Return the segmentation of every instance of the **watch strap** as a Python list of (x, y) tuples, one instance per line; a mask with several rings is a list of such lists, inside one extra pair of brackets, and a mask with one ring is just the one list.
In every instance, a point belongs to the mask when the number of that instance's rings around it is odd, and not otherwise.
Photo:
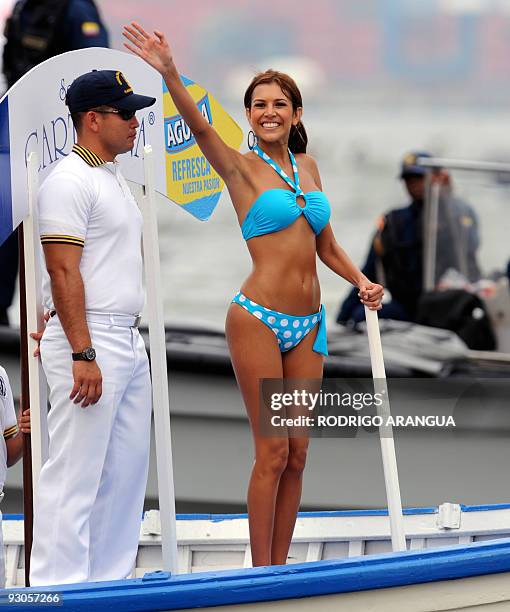
[(96, 357), (95, 349), (92, 347), (87, 347), (82, 352), (72, 353), (72, 357), (73, 361), (94, 361)]

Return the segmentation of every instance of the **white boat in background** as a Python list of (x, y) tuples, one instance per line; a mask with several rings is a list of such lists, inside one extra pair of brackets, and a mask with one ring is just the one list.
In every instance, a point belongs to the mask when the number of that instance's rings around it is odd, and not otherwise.
[(26, 596), (15, 605), (18, 610), (36, 610), (42, 604), (28, 603), (30, 593), (59, 593), (61, 609), (77, 611), (141, 611), (199, 609), (207, 608), (244, 612), (263, 610), (363, 611), (424, 612), (455, 610), (480, 610), (501, 611), (510, 609), (510, 504), (490, 506), (462, 506), (446, 503), (438, 507), (403, 510), (408, 551), (392, 554), (388, 516), (385, 510), (300, 513), (286, 566), (251, 568), (247, 515), (180, 515), (177, 522), (179, 575), (173, 576), (161, 571), (161, 544), (158, 512), (148, 512), (141, 526), (140, 544), (133, 578), (121, 581), (16, 590), (24, 585), (22, 516), (5, 516), (3, 525), (8, 588), (0, 598), (15, 595)]
[[(244, 407), (232, 371), (224, 334), (209, 328), (167, 327), (168, 374), (178, 510), (186, 512), (218, 511), (223, 512), (242, 511), (245, 503), (246, 485), (251, 468), (251, 435)], [(415, 507), (441, 503), (445, 499), (467, 504), (507, 502), (510, 420), (505, 421), (503, 407), (492, 413), (486, 406), (484, 416), (467, 404), (456, 430), (406, 429), (396, 433), (401, 484), (406, 505)], [(386, 502), (380, 466), (380, 453), (375, 435), (360, 431), (341, 439), (316, 439), (312, 441), (304, 481), (302, 504), (308, 510), (383, 507)], [(424, 377), (433, 382), (448, 376), (458, 379), (508, 377), (510, 370), (510, 356), (485, 352), (483, 356), (470, 350), (450, 331), (391, 321), (380, 321), (388, 378)], [(329, 332), (329, 355), (325, 364), (326, 377), (365, 378), (371, 372), (365, 334), (341, 328)], [(8, 372), (15, 397), (19, 397), (19, 337), (15, 329), (0, 329), (0, 362)], [(4, 512), (19, 512), (21, 508), (22, 469), (20, 463), (9, 469), (2, 508)], [(155, 456), (152, 452), (146, 508), (156, 507), (157, 491)], [(356, 470), (342, 467), (357, 465)]]

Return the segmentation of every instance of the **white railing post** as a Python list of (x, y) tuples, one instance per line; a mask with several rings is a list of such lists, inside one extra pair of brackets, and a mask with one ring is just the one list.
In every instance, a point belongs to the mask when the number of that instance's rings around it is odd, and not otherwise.
[[(29, 214), (24, 221), (24, 246), (25, 268), (26, 302), (26, 319), (27, 332), (40, 331), (44, 329), (44, 317), (42, 299), (41, 270), (41, 254), (37, 216), (38, 172), (39, 161), (36, 153), (31, 152), (27, 160), (27, 170)], [(29, 394), (31, 413), (31, 438), (33, 493), (35, 499), (41, 469), (48, 456), (47, 395), (47, 386), (40, 360), (32, 355), (37, 346), (37, 342), (28, 336), (28, 354)]]
[(382, 406), (378, 407), (378, 413), (383, 419), (383, 425), (379, 428), (383, 467), (390, 525), (393, 552), (406, 550), (406, 542), (403, 521), (403, 515), (393, 434), (391, 425), (386, 425), (385, 421), (390, 414), (389, 400), (377, 312), (369, 309), (365, 306), (365, 311), (372, 371), (374, 382), (375, 391), (383, 394), (384, 400)]
[(141, 204), (143, 219), (143, 241), (145, 277), (149, 331), (155, 437), (159, 499), (162, 539), (163, 568), (175, 575), (178, 571), (175, 502), (170, 421), (165, 326), (161, 288), (161, 280), (157, 221), (155, 202), (155, 188), (152, 147), (144, 146), (144, 165), (145, 191)]

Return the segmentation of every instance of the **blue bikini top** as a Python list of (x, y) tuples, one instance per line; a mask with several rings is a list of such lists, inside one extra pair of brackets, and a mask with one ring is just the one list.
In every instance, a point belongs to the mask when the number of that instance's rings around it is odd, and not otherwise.
[[(290, 179), (284, 171), (265, 153), (256, 145), (252, 151), (271, 166), (285, 181), (293, 191), (281, 188), (270, 189), (262, 193), (251, 206), (241, 226), (242, 234), (245, 240), (258, 236), (282, 230), (289, 226), (302, 214), (304, 215), (316, 235), (322, 231), (329, 221), (330, 215), (330, 205), (324, 193), (318, 190), (304, 193), (300, 187), (297, 165), (294, 156), (289, 149), (289, 154), (293, 169), (294, 181)], [(304, 207), (298, 206), (297, 199), (300, 195), (304, 198), (305, 203)]]

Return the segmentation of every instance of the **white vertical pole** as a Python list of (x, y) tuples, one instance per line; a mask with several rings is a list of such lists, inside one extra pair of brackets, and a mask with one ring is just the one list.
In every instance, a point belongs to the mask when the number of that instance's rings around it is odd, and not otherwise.
[[(384, 425), (379, 429), (385, 485), (389, 512), (392, 546), (393, 552), (406, 550), (406, 542), (404, 529), (401, 499), (393, 434), (391, 425)], [(372, 372), (374, 380), (375, 391), (383, 394), (384, 399), (382, 407), (378, 407), (378, 414), (383, 417), (383, 422), (390, 414), (390, 410), (382, 348), (377, 312), (372, 310), (365, 306), (365, 311), (367, 326)]]
[(424, 217), (425, 221), (424, 232), (424, 248), (425, 254), (424, 258), (423, 283), (425, 291), (432, 291), (436, 285), (436, 273), (438, 218), (441, 185), (437, 182), (432, 182), (432, 173), (427, 173), (427, 184), (425, 200), (425, 213)]
[[(28, 156), (27, 165), (28, 197), (29, 213), (24, 222), (24, 246), (25, 268), (27, 328), (28, 333), (38, 330), (42, 331), (44, 326), (41, 279), (41, 253), (39, 245), (39, 236), (37, 216), (38, 174), (39, 161), (37, 154), (33, 152)], [(29, 393), (31, 413), (31, 438), (33, 493), (35, 498), (41, 469), (48, 455), (47, 402), (47, 388), (46, 381), (39, 358), (32, 356), (37, 346), (37, 342), (28, 336)]]
[(162, 536), (162, 549), (164, 569), (174, 574), (178, 573), (175, 502), (168, 387), (165, 327), (161, 289), (161, 280), (157, 220), (155, 202), (155, 189), (152, 146), (144, 146), (144, 159), (145, 193), (142, 199), (144, 261), (149, 323), (150, 354), (157, 468), (160, 512)]

